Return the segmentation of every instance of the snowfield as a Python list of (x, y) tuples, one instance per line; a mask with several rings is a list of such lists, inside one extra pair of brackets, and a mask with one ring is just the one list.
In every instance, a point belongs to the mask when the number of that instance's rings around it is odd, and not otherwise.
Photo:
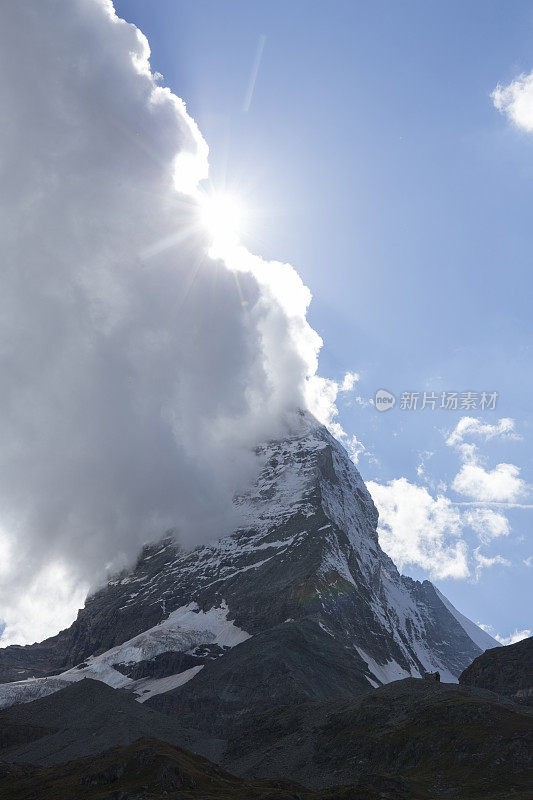
[(200, 611), (196, 603), (191, 603), (172, 612), (167, 619), (130, 640), (97, 656), (88, 658), (83, 664), (52, 677), (30, 679), (0, 685), (0, 709), (46, 696), (66, 687), (70, 683), (89, 678), (102, 681), (113, 688), (126, 688), (134, 693), (142, 703), (152, 696), (184, 684), (200, 671), (201, 665), (162, 679), (142, 679), (134, 681), (115, 669), (113, 665), (128, 665), (151, 659), (162, 653), (171, 651), (189, 653), (200, 645), (216, 644), (223, 648), (232, 647), (250, 638), (249, 634), (236, 626), (227, 617), (229, 609), (223, 600), (220, 607), (212, 608), (205, 612)]

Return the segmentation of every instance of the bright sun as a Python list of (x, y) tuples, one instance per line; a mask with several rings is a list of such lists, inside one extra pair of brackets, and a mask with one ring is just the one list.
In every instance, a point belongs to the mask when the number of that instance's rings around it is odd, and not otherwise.
[(226, 194), (214, 193), (205, 196), (202, 200), (201, 217), (202, 223), (211, 236), (214, 249), (221, 250), (237, 244), (241, 230), (243, 218), (242, 208), (232, 196)]

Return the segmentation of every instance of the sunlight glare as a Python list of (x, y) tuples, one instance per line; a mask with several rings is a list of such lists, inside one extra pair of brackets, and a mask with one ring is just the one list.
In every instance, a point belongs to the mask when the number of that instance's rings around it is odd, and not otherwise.
[(212, 240), (212, 250), (221, 255), (229, 250), (234, 248), (238, 245), (243, 219), (242, 209), (238, 202), (230, 195), (217, 193), (208, 195), (202, 199), (201, 218), (202, 223), (208, 232)]

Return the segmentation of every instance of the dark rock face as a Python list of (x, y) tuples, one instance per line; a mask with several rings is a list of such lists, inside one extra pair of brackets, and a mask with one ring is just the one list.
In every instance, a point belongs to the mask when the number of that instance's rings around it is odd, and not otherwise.
[(225, 738), (230, 737), (235, 729), (262, 712), (273, 707), (288, 706), (312, 700), (328, 700), (357, 696), (370, 690), (369, 684), (363, 676), (366, 665), (360, 658), (351, 654), (312, 620), (289, 622), (258, 635), (235, 647), (223, 658), (206, 666), (193, 680), (176, 690), (155, 696), (146, 703), (150, 707), (176, 716), (186, 726), (197, 727), (207, 733)]
[[(0, 649), (0, 683), (62, 672), (152, 629), (174, 612), (188, 607), (207, 613), (214, 609), (227, 608), (227, 621), (253, 637), (275, 630), (281, 631), (287, 620), (313, 622), (325, 635), (317, 640), (317, 647), (325, 647), (326, 638), (332, 639), (352, 660), (353, 667), (368, 687), (399, 678), (439, 670), (444, 680), (454, 680), (481, 651), (429, 581), (418, 582), (402, 576), (378, 544), (376, 509), (359, 473), (340, 444), (308, 415), (302, 415), (289, 438), (264, 444), (257, 451), (263, 465), (256, 483), (235, 501), (242, 522), (233, 535), (186, 553), (179, 550), (170, 538), (144, 548), (132, 572), (117, 576), (89, 598), (71, 628), (38, 645)], [(191, 663), (209, 663), (209, 657), (190, 646), (176, 647), (177, 656), (168, 655), (170, 647), (145, 656), (113, 660), (118, 675), (164, 676)], [(225, 648), (214, 636), (204, 635), (200, 644)]]
[(511, 698), (516, 702), (533, 706), (533, 636), (514, 644), (491, 649), (476, 658), (470, 666), (466, 668), (459, 678), (459, 682), (466, 686), (477, 686), (505, 696)]

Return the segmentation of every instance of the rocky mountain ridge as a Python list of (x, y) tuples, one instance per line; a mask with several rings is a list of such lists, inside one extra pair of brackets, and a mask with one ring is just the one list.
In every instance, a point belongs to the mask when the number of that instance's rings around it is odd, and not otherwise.
[(492, 691), (503, 696), (508, 697), (517, 703), (533, 706), (533, 637), (529, 637), (513, 644), (491, 649), (476, 658), (470, 666), (466, 668), (459, 678), (460, 684), (467, 686), (474, 686)]

